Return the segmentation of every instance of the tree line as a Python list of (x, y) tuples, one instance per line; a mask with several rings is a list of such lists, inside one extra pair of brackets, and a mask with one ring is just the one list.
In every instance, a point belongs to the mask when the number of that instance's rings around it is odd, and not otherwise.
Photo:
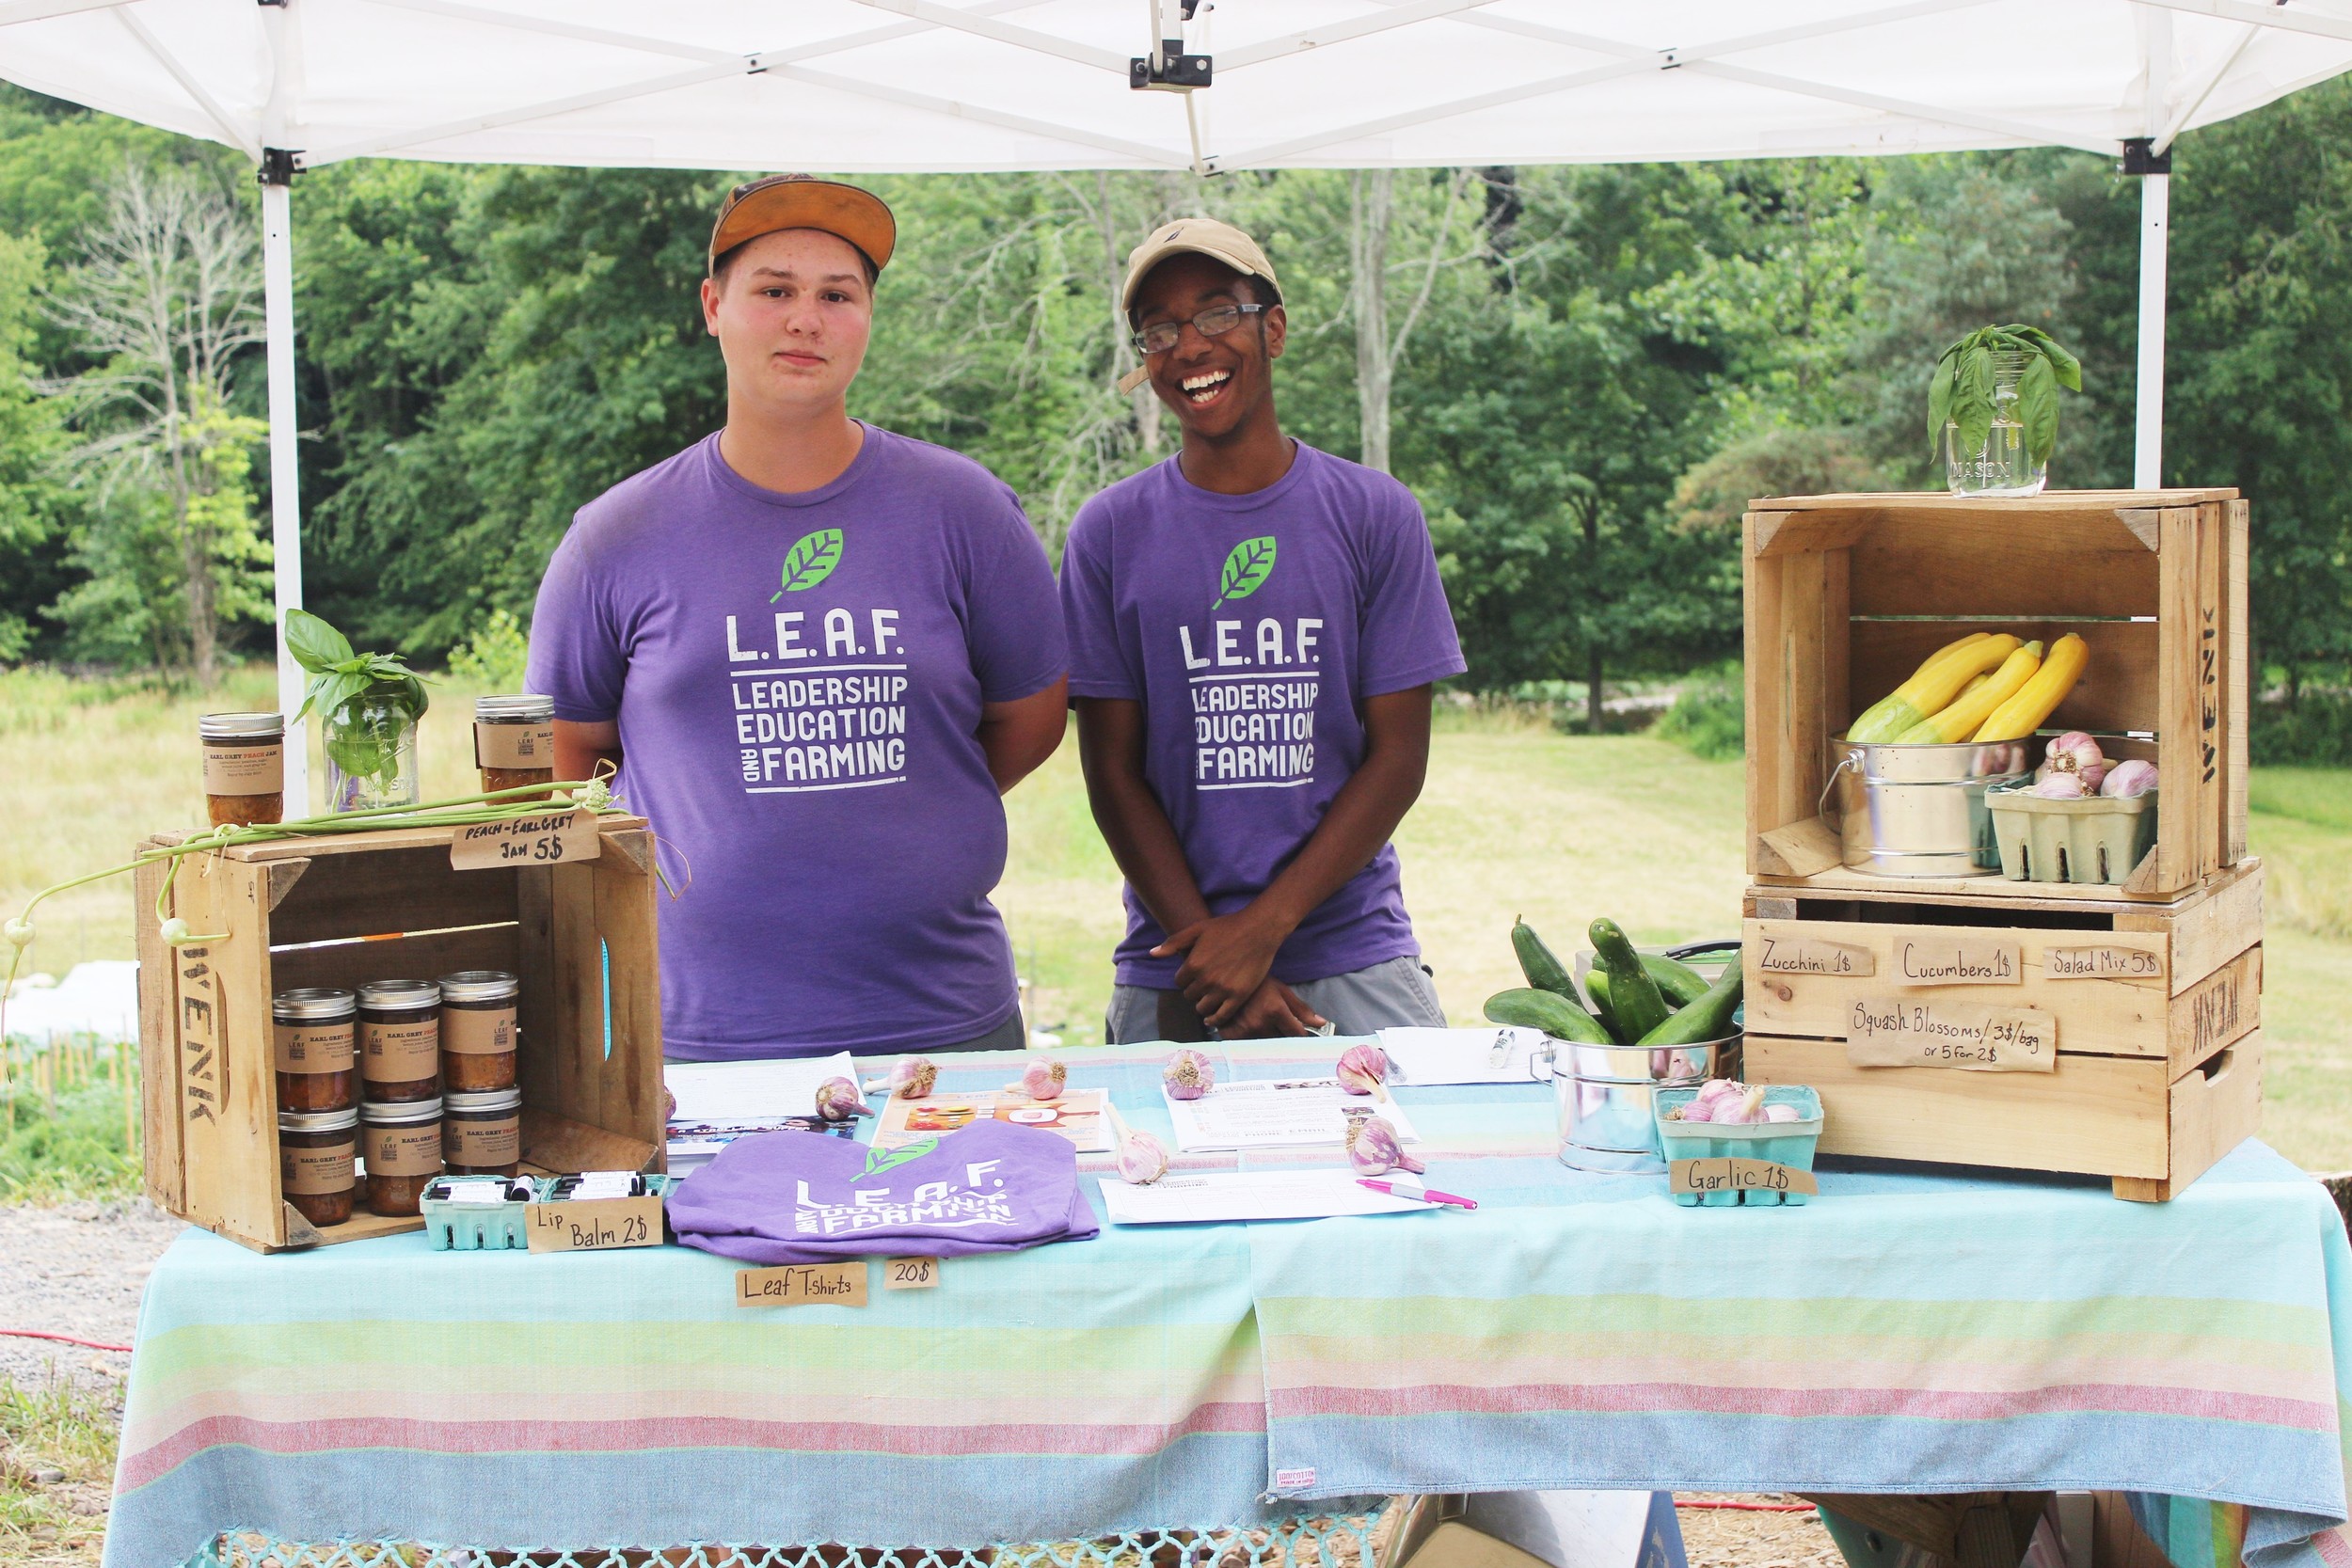
[[(1133, 362), (1114, 297), (1126, 249), (1161, 220), (1206, 212), (1258, 233), (1281, 275), (1293, 334), (1277, 383), (1287, 424), (1305, 440), (1397, 473), (1424, 503), (1477, 690), (1581, 681), (1597, 716), (1605, 682), (1723, 657), (1739, 646), (1738, 514), (1756, 494), (1940, 485), (1923, 426), (1927, 373), (1946, 341), (1989, 321), (2041, 325), (2080, 355), (2087, 388), (2065, 400), (2053, 485), (2130, 483), (2139, 187), (2106, 160), (2059, 150), (1910, 158), (1190, 176), (1087, 173), (872, 177), (902, 221), (853, 413), (974, 455), (1017, 489), (1050, 551), (1093, 490), (1168, 453), (1175, 432), (1146, 388), (1122, 397), (1114, 382)], [(715, 428), (724, 405), (721, 367), (694, 299), (711, 213), (738, 173), (355, 163), (300, 175), (294, 195), (306, 581), (311, 604), (359, 641), (434, 660), (528, 614), (543, 563), (580, 503)], [(0, 657), (211, 673), (221, 657), (265, 649), (269, 603), (252, 175), (233, 154), (8, 88), (0, 97)], [(2253, 637), (2292, 697), (2352, 660), (2352, 86), (2337, 81), (2181, 139), (2174, 166), (2167, 482), (2240, 485), (2255, 501)]]

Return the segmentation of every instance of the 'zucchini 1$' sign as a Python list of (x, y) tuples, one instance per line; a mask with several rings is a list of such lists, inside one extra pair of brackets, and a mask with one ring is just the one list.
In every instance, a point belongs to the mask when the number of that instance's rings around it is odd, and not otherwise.
[(1847, 1053), (1850, 1064), (1860, 1067), (1933, 1067), (1985, 1071), (2055, 1071), (2057, 1023), (2048, 1014), (2033, 1008), (2002, 1008), (1891, 996), (1864, 996), (1851, 1001), (1848, 1022)]

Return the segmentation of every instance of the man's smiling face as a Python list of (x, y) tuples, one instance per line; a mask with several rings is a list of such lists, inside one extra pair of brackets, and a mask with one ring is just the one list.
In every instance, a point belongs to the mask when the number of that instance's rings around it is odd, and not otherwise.
[(723, 276), (704, 281), (702, 293), (707, 326), (720, 341), (732, 393), (780, 410), (814, 410), (840, 404), (862, 364), (871, 329), (872, 293), (864, 258), (854, 245), (834, 234), (815, 230), (787, 230), (762, 235), (743, 244), (728, 260)]
[(1192, 318), (1212, 308), (1261, 302), (1257, 282), (1205, 256), (1185, 252), (1155, 266), (1136, 293), (1134, 319), (1138, 331), (1156, 324), (1177, 324), (1182, 330), (1177, 345), (1146, 360), (1153, 389), (1191, 434), (1214, 440), (1231, 435), (1270, 402), (1270, 360), (1281, 354), (1286, 322), (1279, 305), (1243, 318), (1235, 328), (1211, 339), (1192, 325)]

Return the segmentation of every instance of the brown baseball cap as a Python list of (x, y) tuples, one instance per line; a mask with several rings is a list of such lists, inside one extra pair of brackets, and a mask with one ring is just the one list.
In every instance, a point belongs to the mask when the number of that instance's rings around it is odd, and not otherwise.
[(862, 250), (878, 272), (888, 263), (897, 239), (895, 218), (887, 204), (864, 188), (802, 174), (778, 174), (739, 185), (731, 191), (717, 215), (708, 248), (708, 264), (743, 243), (768, 233), (793, 229), (812, 229), (836, 235)]
[(1279, 290), (1279, 285), (1264, 252), (1249, 235), (1233, 226), (1217, 220), (1198, 217), (1175, 220), (1157, 229), (1131, 252), (1120, 297), (1121, 311), (1131, 311), (1138, 289), (1149, 273), (1162, 261), (1176, 254), (1196, 253), (1210, 257), (1244, 276), (1261, 277)]

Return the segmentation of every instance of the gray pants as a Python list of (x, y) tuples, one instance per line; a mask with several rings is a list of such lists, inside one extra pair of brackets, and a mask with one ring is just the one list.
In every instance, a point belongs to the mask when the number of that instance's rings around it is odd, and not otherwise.
[[(1022, 1014), (1017, 1009), (1004, 1022), (987, 1034), (964, 1042), (926, 1048), (925, 1054), (975, 1051), (1020, 1051), (1026, 1048), (1027, 1034)], [(683, 1061), (687, 1059), (664, 1055), (664, 1061)]]
[[(1292, 986), (1305, 1004), (1334, 1024), (1339, 1035), (1370, 1035), (1386, 1026), (1444, 1026), (1445, 1019), (1430, 973), (1417, 957), (1401, 957), (1357, 971)], [(1126, 1044), (1158, 1040), (1199, 1041), (1211, 1037), (1180, 990), (1115, 984), (1105, 1024), (1108, 1043)]]

